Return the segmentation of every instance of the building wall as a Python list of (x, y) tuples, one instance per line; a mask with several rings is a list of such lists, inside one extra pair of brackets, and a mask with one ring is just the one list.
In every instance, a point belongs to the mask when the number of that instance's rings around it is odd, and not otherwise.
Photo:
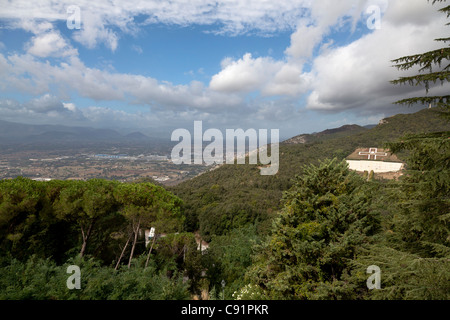
[(362, 172), (366, 171), (371, 172), (373, 169), (374, 173), (390, 172), (395, 172), (400, 171), (403, 167), (403, 163), (395, 162), (372, 161), (368, 160), (346, 160), (349, 165), (349, 169)]

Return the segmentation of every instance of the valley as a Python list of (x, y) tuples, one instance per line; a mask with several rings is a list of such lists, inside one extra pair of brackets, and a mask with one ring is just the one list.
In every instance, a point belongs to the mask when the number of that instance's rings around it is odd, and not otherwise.
[(208, 167), (201, 165), (175, 165), (170, 160), (170, 154), (166, 152), (140, 144), (132, 146), (111, 143), (110, 146), (95, 144), (88, 146), (74, 146), (73, 148), (49, 146), (40, 146), (39, 148), (22, 146), (16, 150), (13, 146), (3, 148), (0, 157), (0, 179), (10, 179), (21, 176), (37, 180), (85, 180), (96, 178), (126, 182), (149, 179), (165, 185), (172, 185), (193, 177), (205, 171)]
[(172, 142), (159, 137), (150, 137), (138, 132), (123, 134), (111, 129), (96, 129), (88, 127), (74, 127), (55, 125), (34, 125), (8, 122), (0, 120), (0, 179), (11, 179), (21, 176), (36, 180), (88, 180), (94, 178), (98, 178), (128, 182), (139, 180), (148, 180), (166, 185), (173, 185), (194, 177), (209, 168), (202, 165), (175, 165), (170, 160), (170, 153), (173, 146)]

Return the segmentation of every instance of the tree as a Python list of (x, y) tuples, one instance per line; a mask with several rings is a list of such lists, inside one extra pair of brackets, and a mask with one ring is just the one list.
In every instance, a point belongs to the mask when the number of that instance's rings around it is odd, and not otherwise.
[[(354, 288), (354, 295), (351, 299), (371, 299), (378, 300), (382, 299), (395, 300), (450, 300), (450, 282), (449, 259), (425, 258), (395, 248), (395, 244), (387, 245), (381, 241), (361, 248), (357, 258), (349, 262), (352, 266), (351, 276), (344, 279)], [(367, 268), (371, 265), (375, 265), (380, 267), (381, 271), (381, 288), (374, 290), (368, 290), (366, 283), (368, 277)]]
[(354, 257), (356, 250), (367, 238), (378, 230), (379, 220), (377, 213), (370, 209), (371, 199), (370, 185), (355, 173), (348, 170), (347, 162), (334, 159), (320, 162), (318, 166), (311, 165), (305, 168), (303, 176), (297, 176), (293, 187), (283, 197), (284, 206), (275, 220), (271, 234), (263, 245), (256, 249), (257, 255), (247, 274), (250, 281), (265, 291), (268, 297), (276, 299), (305, 299), (324, 298), (345, 298), (345, 283), (341, 280), (348, 267), (348, 261)]
[(450, 255), (450, 149), (450, 137), (448, 133), (437, 133), (433, 135), (417, 135), (406, 137), (402, 142), (388, 144), (393, 152), (406, 149), (409, 153), (406, 162), (407, 170), (399, 185), (400, 197), (400, 206), (394, 217), (395, 229), (408, 249), (423, 256), (434, 256), (440, 250)]
[[(450, 63), (446, 64), (443, 63), (450, 60), (450, 48), (447, 46), (435, 50), (403, 57), (393, 60), (397, 69), (402, 70), (407, 70), (420, 66), (419, 73), (413, 76), (401, 77), (396, 80), (392, 80), (391, 83), (396, 84), (424, 85), (426, 90), (427, 96), (408, 98), (397, 101), (396, 104), (411, 105), (415, 104), (434, 105), (441, 107), (446, 111), (450, 111), (450, 95), (428, 96), (431, 83), (439, 82), (443, 84), (450, 81)], [(438, 10), (444, 13), (450, 18), (450, 5), (445, 7)], [(450, 41), (450, 37), (434, 39), (437, 41), (445, 43)], [(433, 5), (437, 2), (442, 2), (442, 0), (433, 0)], [(443, 113), (448, 117), (449, 113)]]
[(60, 196), (55, 206), (57, 215), (60, 219), (67, 220), (74, 222), (79, 226), (81, 233), (82, 243), (80, 251), (80, 257), (84, 256), (96, 222), (107, 215), (117, 210), (117, 204), (113, 196), (113, 191), (116, 183), (109, 181), (98, 179), (93, 179), (86, 182), (82, 181), (74, 181), (61, 191)]
[(31, 251), (30, 243), (27, 243), (31, 235), (38, 230), (39, 216), (40, 211), (44, 209), (44, 190), (41, 184), (26, 178), (19, 177), (13, 180), (6, 180), (0, 181), (0, 239), (3, 243), (5, 252), (16, 254), (22, 257)]
[[(385, 232), (379, 234), (377, 240), (361, 247), (356, 259), (351, 261), (352, 268), (351, 275), (346, 280), (357, 288), (358, 298), (375, 299), (449, 299), (450, 215), (449, 209), (450, 205), (450, 131), (442, 132), (410, 134), (403, 137), (398, 141), (385, 144), (394, 153), (402, 153), (406, 166), (405, 172), (398, 182), (390, 183), (389, 198), (394, 201), (384, 222), (386, 228)], [(418, 75), (400, 78), (390, 82), (397, 84), (424, 85), (427, 96), (403, 99), (395, 103), (410, 105), (414, 104), (435, 105), (437, 111), (449, 120), (449, 96), (428, 96), (430, 84), (440, 81), (442, 85), (450, 80), (449, 65), (443, 64), (450, 59), (450, 51), (448, 47), (393, 60), (399, 70), (406, 70), (416, 67), (420, 67)], [(367, 278), (366, 270), (368, 265), (377, 265), (382, 269), (382, 279), (381, 290), (366, 290), (364, 284)], [(450, 5), (438, 10), (450, 16)], [(436, 41), (447, 42), (450, 38), (441, 38)]]
[(133, 238), (132, 246), (128, 264), (128, 268), (130, 268), (136, 245), (140, 229), (143, 227), (149, 227), (153, 225), (159, 232), (172, 232), (179, 231), (181, 227), (183, 219), (180, 211), (181, 201), (180, 199), (167, 191), (162, 187), (149, 183), (132, 183), (130, 184), (120, 184), (115, 191), (115, 196), (117, 200), (121, 205), (121, 212), (129, 222), (131, 227), (131, 233), (123, 249), (116, 266), (117, 268), (130, 241)]
[(245, 285), (243, 274), (245, 274), (246, 269), (252, 264), (252, 250), (255, 245), (261, 241), (257, 233), (257, 225), (248, 225), (238, 229), (234, 229), (225, 235), (217, 235), (213, 236), (208, 249), (204, 257), (209, 283), (210, 290), (214, 289), (215, 292), (222, 292), (221, 281), (223, 280), (227, 283), (224, 289), (225, 297), (233, 295), (232, 293)]
[[(387, 144), (393, 152), (407, 151), (407, 172), (400, 186), (402, 193), (401, 200), (403, 205), (395, 217), (396, 228), (410, 250), (423, 255), (433, 255), (439, 252), (450, 252), (450, 213), (448, 209), (450, 204), (450, 131), (437, 133), (408, 135), (402, 138), (400, 142)], [(417, 103), (428, 104), (436, 104), (441, 114), (450, 120), (450, 110), (449, 95), (439, 96), (428, 96), (430, 84), (439, 81), (443, 84), (450, 81), (450, 49), (448, 46), (432, 51), (408, 56), (393, 60), (399, 70), (407, 70), (416, 66), (420, 67), (419, 71), (428, 73), (405, 77), (390, 81), (395, 84), (425, 85), (426, 97), (409, 98), (398, 101), (396, 103), (409, 105)], [(450, 17), (450, 5), (438, 10)], [(450, 37), (436, 39), (434, 40), (445, 43), (450, 41)], [(443, 1), (433, 0), (433, 4)]]
[(189, 278), (191, 291), (197, 293), (199, 281), (201, 278), (202, 267), (201, 262), (202, 257), (200, 252), (197, 248), (197, 244), (193, 233), (181, 232), (183, 233), (173, 233), (159, 239), (155, 246), (156, 256), (155, 260), (159, 268), (160, 269), (165, 270), (168, 275), (173, 275), (179, 270), (183, 270), (183, 274)]

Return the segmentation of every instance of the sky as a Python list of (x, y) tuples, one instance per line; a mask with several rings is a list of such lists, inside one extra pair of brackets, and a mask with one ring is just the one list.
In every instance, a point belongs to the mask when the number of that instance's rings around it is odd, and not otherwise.
[[(417, 70), (399, 71), (391, 65), (393, 59), (442, 47), (442, 43), (432, 40), (448, 35), (447, 19), (438, 9), (446, 5), (420, 0), (288, 0), (229, 0), (225, 1), (193, 0), (158, 1), (154, 0), (114, 0), (12, 1), (0, 0), (0, 120), (34, 124), (60, 124), (74, 126), (106, 127), (129, 132), (138, 130), (147, 134), (169, 135), (176, 127), (192, 130), (194, 121), (203, 121), (203, 128), (234, 129), (279, 129), (281, 139), (349, 124), (377, 124), (380, 119), (399, 113), (409, 113), (419, 109), (392, 104), (396, 100), (425, 94), (423, 87), (395, 86), (388, 81), (414, 74)], [(438, 94), (449, 91), (449, 85), (435, 85), (428, 94)]]

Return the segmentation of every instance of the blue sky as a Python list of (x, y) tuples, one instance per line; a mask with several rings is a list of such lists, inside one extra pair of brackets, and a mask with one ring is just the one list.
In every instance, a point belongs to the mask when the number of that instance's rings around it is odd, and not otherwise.
[[(205, 128), (256, 128), (279, 129), (282, 138), (355, 123), (362, 125), (377, 123), (380, 119), (401, 112), (405, 113), (418, 110), (395, 106), (392, 102), (408, 96), (424, 95), (423, 88), (393, 87), (388, 81), (406, 75), (391, 67), (391, 60), (402, 56), (434, 49), (442, 45), (432, 40), (448, 34), (445, 16), (437, 12), (438, 6), (423, 0), (400, 0), (340, 1), (326, 0), (268, 1), (264, 0), (192, 1), (86, 1), (10, 1), (0, 0), (0, 119), (25, 123), (79, 125), (98, 127), (112, 127), (127, 131), (139, 130), (145, 133), (168, 135), (176, 128), (192, 129), (194, 120), (202, 120)], [(67, 20), (80, 23), (80, 29), (68, 29)], [(436, 86), (431, 93), (448, 92), (448, 86)], [(71, 6), (77, 9), (79, 14), (67, 10)]]

